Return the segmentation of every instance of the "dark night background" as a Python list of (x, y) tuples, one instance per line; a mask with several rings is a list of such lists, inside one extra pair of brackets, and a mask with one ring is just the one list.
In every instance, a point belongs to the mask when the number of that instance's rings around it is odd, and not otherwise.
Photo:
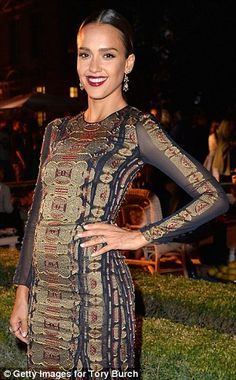
[(148, 1), (128, 1), (68, 1), (71, 25), (68, 34), (71, 42), (82, 17), (91, 12), (94, 8), (107, 7), (113, 7), (125, 15), (134, 26), (136, 38), (136, 64), (135, 69), (130, 78), (131, 88), (129, 95), (130, 101), (142, 108), (148, 108), (152, 102), (158, 102), (159, 98), (170, 99), (171, 106), (174, 110), (180, 108), (190, 111), (194, 104), (202, 107), (213, 115), (219, 112), (223, 112), (232, 107), (235, 101), (235, 73), (236, 39), (233, 1), (155, 1), (155, 5)]
[[(17, 92), (8, 91), (7, 96), (21, 94), (26, 88), (26, 81), (33, 87), (39, 84), (46, 84), (47, 92), (54, 94), (62, 93), (64, 88), (70, 85), (78, 85), (76, 70), (76, 32), (81, 21), (96, 8), (112, 7), (126, 16), (134, 27), (135, 34), (136, 60), (135, 68), (130, 77), (130, 88), (128, 99), (130, 103), (144, 109), (149, 109), (153, 103), (159, 106), (164, 102), (173, 111), (180, 109), (187, 113), (198, 107), (202, 108), (213, 117), (217, 115), (221, 116), (226, 112), (234, 112), (235, 104), (235, 51), (236, 43), (234, 1), (200, 1), (195, 0), (165, 1), (133, 1), (49, 0), (31, 0), (13, 1), (0, 0), (0, 45), (0, 83), (10, 79), (25, 82)], [(23, 42), (30, 38), (29, 43)], [(81, 102), (84, 96), (80, 94)]]

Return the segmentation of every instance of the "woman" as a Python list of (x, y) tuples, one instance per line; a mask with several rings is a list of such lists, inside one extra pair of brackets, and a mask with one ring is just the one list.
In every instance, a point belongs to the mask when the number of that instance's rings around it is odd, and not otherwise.
[(11, 222), (10, 217), (12, 214), (14, 208), (13, 207), (11, 192), (10, 186), (4, 183), (5, 172), (3, 167), (0, 163), (0, 229), (9, 228), (7, 227), (12, 227), (10, 222)]
[(208, 154), (205, 159), (203, 165), (207, 170), (211, 171), (211, 172), (216, 178), (216, 172), (215, 174), (212, 165), (214, 159), (215, 153), (217, 149), (217, 131), (219, 127), (219, 123), (217, 121), (213, 120), (210, 127), (208, 139)]
[(218, 181), (222, 181), (225, 178), (230, 177), (232, 168), (231, 165), (231, 152), (234, 145), (236, 144), (235, 139), (234, 124), (233, 120), (229, 119), (223, 119), (220, 124), (217, 130), (217, 146), (212, 164), (213, 172), (215, 177)]
[[(78, 31), (78, 72), (81, 88), (86, 90), (88, 97), (88, 108), (77, 116), (54, 120), (46, 128), (41, 155), (41, 163), (32, 207), (30, 211), (19, 263), (15, 275), (14, 282), (17, 286), (16, 299), (10, 322), (12, 334), (28, 344), (28, 368), (36, 370), (70, 370), (85, 371), (90, 379), (91, 371), (132, 370), (134, 366), (134, 289), (130, 273), (122, 255), (122, 250), (135, 250), (143, 247), (152, 241), (159, 243), (169, 242), (181, 234), (185, 234), (227, 210), (228, 203), (224, 193), (219, 185), (203, 167), (174, 144), (152, 117), (127, 104), (123, 92), (128, 89), (128, 74), (132, 71), (135, 59), (131, 29), (126, 20), (114, 10), (107, 9), (86, 19)], [(138, 231), (119, 228), (114, 223), (127, 189), (144, 163), (152, 164), (166, 173), (192, 196), (192, 202), (163, 221), (148, 225)]]

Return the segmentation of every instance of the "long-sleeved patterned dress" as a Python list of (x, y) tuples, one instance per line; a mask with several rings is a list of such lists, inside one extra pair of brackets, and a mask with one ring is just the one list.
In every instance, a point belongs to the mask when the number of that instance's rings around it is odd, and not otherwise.
[(171, 242), (175, 237), (189, 232), (226, 211), (228, 204), (225, 194), (219, 185), (203, 167), (174, 143), (150, 115), (146, 114), (131, 106), (127, 106), (98, 123), (86, 123), (82, 113), (76, 116), (57, 119), (50, 123), (46, 129), (41, 152), (41, 162), (32, 206), (30, 210), (19, 262), (14, 278), (14, 284), (24, 284), (30, 288), (28, 364), (30, 369), (41, 370), (54, 370), (87, 369), (99, 371), (111, 369), (132, 369), (134, 364), (134, 289), (130, 273), (121, 251), (111, 251), (98, 257), (91, 257), (94, 248), (80, 248), (81, 240), (75, 239), (76, 233), (82, 230), (85, 224), (101, 221), (110, 223), (114, 222), (128, 187), (141, 167), (146, 163), (152, 164), (167, 174), (193, 198), (191, 202), (171, 216), (141, 229), (146, 239), (158, 243)]

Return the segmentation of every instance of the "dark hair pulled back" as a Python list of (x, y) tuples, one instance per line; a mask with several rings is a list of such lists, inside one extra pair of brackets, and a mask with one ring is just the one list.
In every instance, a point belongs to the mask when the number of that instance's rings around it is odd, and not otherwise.
[(108, 24), (118, 29), (121, 33), (122, 38), (126, 51), (126, 57), (127, 57), (134, 52), (133, 32), (132, 28), (130, 24), (127, 20), (126, 18), (116, 11), (112, 9), (105, 9), (101, 11), (97, 11), (86, 18), (81, 25), (79, 29), (80, 30), (85, 26), (91, 23)]

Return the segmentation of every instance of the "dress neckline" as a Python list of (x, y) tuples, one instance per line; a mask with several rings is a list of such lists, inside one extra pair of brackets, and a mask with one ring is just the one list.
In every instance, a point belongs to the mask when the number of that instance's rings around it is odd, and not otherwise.
[(113, 112), (109, 115), (103, 119), (99, 121), (94, 122), (90, 122), (85, 120), (84, 115), (85, 111), (82, 112), (82, 118), (84, 123), (90, 125), (96, 125), (100, 124), (104, 122), (110, 118), (115, 115), (117, 115), (122, 111), (124, 111), (127, 107), (128, 109), (129, 105), (127, 105), (123, 107), (118, 110), (117, 110)]

